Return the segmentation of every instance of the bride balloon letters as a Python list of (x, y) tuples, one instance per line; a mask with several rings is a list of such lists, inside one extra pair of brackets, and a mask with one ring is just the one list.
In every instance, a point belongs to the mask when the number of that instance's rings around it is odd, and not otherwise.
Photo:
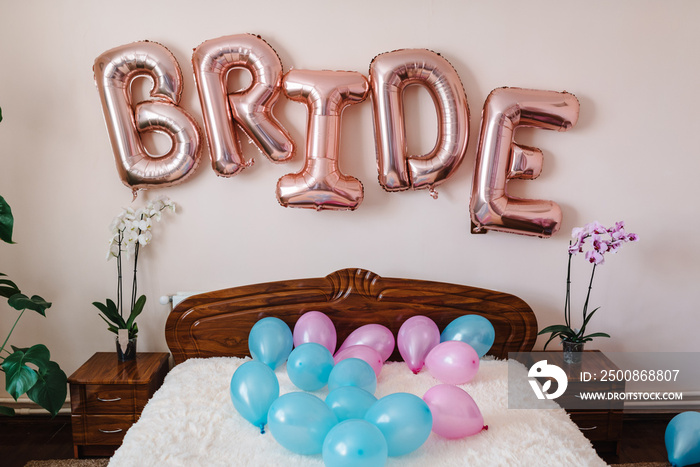
[[(363, 200), (364, 190), (360, 180), (339, 170), (341, 117), (346, 108), (369, 99), (372, 103), (378, 179), (382, 188), (388, 192), (426, 189), (437, 198), (436, 187), (450, 178), (463, 161), (469, 142), (469, 107), (464, 87), (454, 67), (442, 55), (426, 49), (403, 49), (377, 55), (370, 63), (368, 78), (358, 72), (291, 69), (284, 74), (280, 58), (273, 48), (258, 35), (240, 34), (208, 40), (193, 50), (192, 62), (212, 168), (217, 175), (230, 178), (254, 163), (243, 158), (240, 141), (242, 132), (272, 163), (283, 163), (292, 159), (298, 147), (272, 111), (280, 96), (307, 105), (307, 133), (302, 170), (282, 176), (277, 182), (276, 195), (281, 206), (329, 210), (355, 210)], [(165, 47), (155, 42), (140, 41), (110, 49), (96, 58), (93, 70), (117, 167), (122, 182), (133, 191), (181, 183), (193, 174), (201, 158), (202, 140), (197, 122), (181, 107), (182, 76), (178, 62)], [(470, 211), (473, 233), (491, 230), (547, 237), (560, 229), (562, 212), (555, 202), (508, 197), (507, 182), (513, 179), (534, 179), (541, 173), (543, 155), (539, 149), (518, 144), (512, 138), (517, 126), (565, 131), (576, 124), (580, 103), (569, 93), (504, 87), (492, 91), (484, 105), (474, 170)], [(437, 142), (428, 154), (408, 154), (404, 110), (404, 88), (415, 84), (425, 88), (434, 101), (437, 115)], [(149, 132), (158, 132), (170, 138), (170, 150), (163, 156), (149, 154), (141, 138)], [(245, 89), (231, 92), (227, 87), (229, 71), (247, 69), (253, 82)], [(133, 80), (141, 76), (149, 77), (153, 84), (149, 98), (137, 103), (130, 88)]]

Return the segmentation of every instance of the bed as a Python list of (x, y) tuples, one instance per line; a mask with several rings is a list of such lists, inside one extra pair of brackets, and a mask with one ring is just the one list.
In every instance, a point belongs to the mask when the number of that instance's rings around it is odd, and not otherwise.
[[(279, 317), (293, 329), (296, 320), (307, 311), (320, 311), (332, 319), (338, 333), (338, 347), (352, 331), (365, 324), (377, 323), (387, 326), (396, 336), (402, 323), (411, 316), (422, 315), (432, 318), (441, 330), (454, 319), (465, 314), (476, 314), (486, 317), (494, 326), (496, 337), (489, 353), (482, 359), (476, 378), (462, 386), (475, 400), (489, 429), (461, 440), (446, 440), (433, 433), (421, 447), (409, 454), (388, 458), (388, 466), (521, 465), (606, 465), (563, 410), (550, 400), (546, 410), (508, 409), (508, 372), (527, 371), (525, 367), (507, 360), (508, 352), (530, 352), (536, 339), (537, 321), (530, 307), (522, 300), (510, 294), (461, 285), (411, 279), (382, 277), (364, 269), (342, 269), (324, 277), (289, 280), (242, 286), (195, 295), (178, 304), (167, 318), (165, 333), (175, 364), (162, 386), (145, 407), (140, 418), (126, 434), (122, 445), (110, 460), (110, 466), (185, 466), (200, 465), (215, 466), (248, 465), (323, 466), (322, 455), (302, 456), (289, 451), (241, 417), (234, 408), (229, 395), (230, 378), (239, 366), (250, 359), (247, 340), (250, 329), (261, 317)], [(439, 382), (425, 370), (414, 376), (396, 350), (381, 370), (376, 393), (377, 398), (397, 392), (408, 392), (421, 396)], [(283, 364), (275, 372), (279, 380), (281, 394), (300, 390), (291, 383)], [(325, 388), (312, 393), (322, 398), (329, 393)]]

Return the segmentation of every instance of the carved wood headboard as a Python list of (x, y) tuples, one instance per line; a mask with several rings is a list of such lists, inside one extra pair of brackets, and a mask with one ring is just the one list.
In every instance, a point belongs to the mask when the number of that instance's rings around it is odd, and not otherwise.
[[(331, 318), (336, 327), (339, 346), (352, 331), (362, 325), (374, 323), (386, 325), (396, 336), (404, 321), (414, 315), (425, 315), (435, 321), (441, 331), (454, 319), (465, 314), (477, 314), (489, 319), (495, 329), (495, 342), (488, 354), (507, 359), (508, 352), (530, 351), (535, 343), (537, 331), (537, 320), (532, 310), (522, 299), (510, 294), (456, 284), (400, 278), (385, 278), (364, 269), (344, 269), (319, 278), (296, 279), (242, 286), (195, 295), (178, 304), (168, 317), (165, 330), (166, 340), (176, 364), (193, 357), (231, 356), (248, 357), (248, 334), (253, 325), (262, 317), (275, 316), (286, 322), (292, 330), (298, 318), (307, 311), (321, 311)], [(402, 360), (396, 349), (390, 360)]]

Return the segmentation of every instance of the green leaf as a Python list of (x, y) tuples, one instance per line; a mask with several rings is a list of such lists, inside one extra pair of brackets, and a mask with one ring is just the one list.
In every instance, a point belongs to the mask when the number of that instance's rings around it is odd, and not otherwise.
[[(8, 279), (0, 279), (0, 296), (7, 298), (11, 297), (11, 296), (21, 292), (21, 291), (14, 282)], [(1, 275), (5, 276), (4, 274), (0, 274)]]
[(13, 244), (12, 236), (14, 220), (11, 209), (9, 205), (1, 195), (0, 198), (0, 239), (7, 243)]
[(550, 332), (565, 333), (569, 332), (573, 332), (569, 326), (563, 325), (553, 325), (545, 328), (539, 332), (538, 331), (538, 335), (544, 334)]
[(583, 334), (588, 323), (594, 314), (594, 313), (600, 309), (600, 307), (596, 307), (591, 313), (584, 317), (584, 319), (583, 323), (581, 327), (581, 334)]
[(38, 380), (27, 393), (28, 397), (55, 416), (61, 408), (66, 400), (67, 390), (67, 376), (56, 362), (49, 361), (45, 368), (39, 371), (39, 376)]
[(105, 317), (100, 314), (99, 317), (105, 321), (108, 325), (108, 330), (113, 333), (118, 334), (118, 328), (105, 318)]
[(137, 300), (131, 313), (126, 324), (126, 329), (131, 329), (135, 319), (142, 311), (145, 305), (146, 301), (146, 295), (141, 295)]
[(583, 336), (583, 339), (590, 340), (592, 340), (593, 337), (606, 337), (610, 338), (610, 335), (606, 333), (600, 332), (596, 332), (598, 333), (594, 333)]
[(555, 333), (557, 332), (553, 333), (552, 334), (545, 344), (543, 350), (546, 350), (547, 345), (554, 339), (561, 334), (559, 333)]
[(11, 407), (0, 406), (0, 415), (7, 416), (13, 416), (16, 414), (15, 413), (14, 409), (10, 408)]
[[(8, 298), (17, 293), (21, 292), (20, 290), (14, 282), (8, 279), (0, 279), (0, 296)], [(6, 274), (0, 273), (0, 277), (2, 276), (7, 277)]]
[(16, 351), (8, 356), (4, 361), (1, 366), (5, 373), (6, 385), (6, 390), (16, 401), (20, 395), (25, 393), (38, 381), (39, 377), (38, 373), (24, 364), (24, 352), (20, 351)]
[(116, 305), (111, 299), (107, 299), (105, 304), (98, 302), (91, 303), (100, 310), (108, 320), (112, 322), (118, 328), (126, 329), (126, 323), (123, 318), (119, 313), (117, 309)]
[(559, 337), (569, 339), (576, 339), (576, 334), (569, 326), (563, 325), (551, 325), (541, 330), (538, 334), (539, 335), (548, 333), (552, 333), (550, 337), (544, 345), (545, 351), (547, 346), (554, 338)]
[(35, 311), (43, 316), (45, 316), (46, 309), (51, 307), (51, 303), (45, 301), (42, 297), (35, 295), (30, 298), (21, 293), (18, 293), (8, 298), (8, 304), (19, 311), (27, 309)]

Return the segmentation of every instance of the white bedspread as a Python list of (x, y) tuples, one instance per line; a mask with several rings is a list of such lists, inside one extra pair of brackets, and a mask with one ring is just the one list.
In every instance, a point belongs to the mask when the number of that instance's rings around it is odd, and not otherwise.
[[(269, 432), (263, 434), (239, 415), (233, 407), (229, 393), (230, 380), (236, 368), (248, 359), (228, 358), (191, 359), (173, 368), (167, 376), (164, 384), (147, 404), (140, 419), (127, 433), (123, 443), (110, 461), (110, 467), (157, 466), (323, 466), (321, 455), (303, 456), (290, 452), (277, 443)], [(506, 361), (482, 360), (478, 373), (472, 381), (462, 386), (474, 399), (482, 412), (488, 430), (461, 440), (446, 440), (432, 433), (424, 445), (412, 453), (399, 457), (390, 457), (386, 466), (452, 466), (465, 465), (488, 466), (605, 466), (603, 462), (563, 409), (552, 403), (553, 410), (508, 409), (508, 365)], [(404, 363), (386, 363), (382, 369), (376, 394), (377, 398), (396, 392), (409, 392), (422, 397), (427, 390), (439, 382), (424, 370), (415, 376)], [(287, 377), (286, 366), (276, 369), (281, 393), (299, 391)], [(325, 389), (314, 393), (324, 399), (327, 393)]]

